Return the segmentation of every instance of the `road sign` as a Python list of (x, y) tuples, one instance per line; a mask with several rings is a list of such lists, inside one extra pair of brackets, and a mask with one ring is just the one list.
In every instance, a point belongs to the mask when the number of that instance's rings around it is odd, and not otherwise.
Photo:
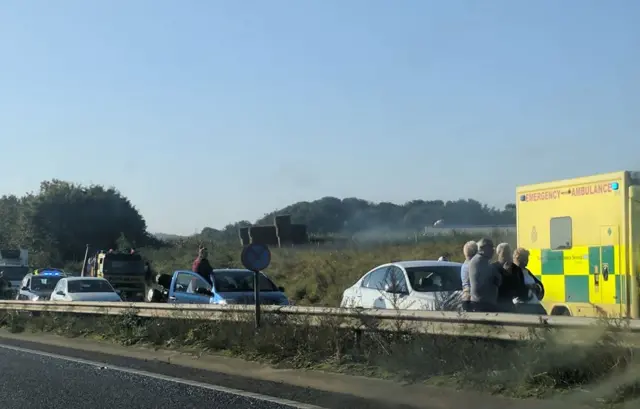
[(242, 263), (248, 270), (252, 270), (254, 273), (254, 289), (255, 311), (255, 326), (257, 330), (260, 326), (260, 283), (259, 271), (265, 269), (269, 266), (271, 259), (271, 254), (269, 248), (265, 245), (252, 243), (243, 249), (241, 256)]
[(252, 243), (243, 249), (241, 256), (241, 261), (245, 268), (254, 271), (258, 271), (266, 269), (269, 265), (271, 260), (271, 254), (269, 248), (265, 245)]

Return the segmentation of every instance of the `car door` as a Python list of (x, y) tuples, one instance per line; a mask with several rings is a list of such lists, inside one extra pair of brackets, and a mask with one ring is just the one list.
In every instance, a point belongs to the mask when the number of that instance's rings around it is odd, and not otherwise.
[(205, 288), (211, 292), (211, 285), (207, 283), (204, 279), (197, 274), (192, 272), (182, 271), (175, 274), (172, 280), (169, 295), (169, 302), (174, 303), (210, 304), (210, 296), (196, 293), (196, 288)]
[(21, 283), (20, 286), (18, 293), (17, 300), (30, 300), (29, 294), (30, 290), (30, 277), (25, 277)]
[(379, 298), (381, 297), (381, 291), (384, 291), (384, 285), (387, 272), (389, 266), (385, 265), (377, 268), (368, 273), (362, 280), (360, 290), (361, 304), (363, 308), (385, 308), (380, 306)]
[(395, 309), (400, 310), (408, 309), (411, 307), (412, 301), (410, 297), (406, 278), (404, 270), (397, 266), (393, 265), (388, 267), (384, 281), (384, 286), (380, 292), (380, 296), (376, 301), (375, 308)]
[(340, 306), (342, 308), (363, 308), (362, 301), (362, 283), (370, 276), (367, 272), (364, 277), (360, 279), (350, 287), (345, 290), (343, 294)]
[(64, 300), (64, 295), (61, 295), (57, 293), (61, 292), (66, 295), (66, 281), (65, 279), (61, 279), (57, 284), (54, 289), (51, 295), (51, 301), (60, 301)]

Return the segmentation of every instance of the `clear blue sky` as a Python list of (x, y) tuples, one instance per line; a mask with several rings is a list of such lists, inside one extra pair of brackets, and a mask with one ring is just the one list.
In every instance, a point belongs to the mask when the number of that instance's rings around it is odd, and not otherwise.
[(55, 178), (116, 186), (142, 211), (152, 232), (191, 233), (206, 226), (217, 227), (242, 219), (253, 220), (270, 211), (293, 202), (328, 196), (354, 196), (376, 201), (404, 202), (413, 199), (452, 199), (472, 197), (499, 207), (514, 199), (515, 185), (622, 169), (640, 169), (640, 0), (489, 1), (399, 0), (199, 0), (60, 0), (3, 0), (0, 9), (0, 145), (4, 174), (0, 179), (0, 194), (20, 194), (37, 189), (40, 180)]

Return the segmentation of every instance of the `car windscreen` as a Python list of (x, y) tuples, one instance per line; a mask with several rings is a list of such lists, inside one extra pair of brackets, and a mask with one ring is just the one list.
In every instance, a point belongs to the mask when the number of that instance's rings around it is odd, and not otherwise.
[(103, 280), (72, 280), (67, 283), (69, 293), (100, 293), (115, 292), (111, 286), (107, 281)]
[(103, 270), (105, 274), (120, 275), (145, 275), (145, 267), (144, 262), (139, 255), (117, 254), (113, 254), (105, 257)]
[(26, 276), (29, 271), (28, 267), (16, 266), (0, 266), (0, 271), (4, 272), (3, 273), (3, 277), (7, 280), (12, 281), (20, 281)]
[(52, 291), (58, 282), (63, 277), (48, 276), (50, 277), (41, 277), (35, 276), (31, 278), (31, 291)]
[(418, 267), (406, 268), (407, 273), (412, 289), (419, 292), (446, 292), (462, 290), (461, 273), (461, 266), (422, 266)]
[[(225, 271), (223, 272), (216, 272), (212, 274), (215, 286), (217, 292), (243, 292), (254, 291), (254, 273), (250, 271)], [(273, 282), (264, 275), (260, 273), (259, 277), (260, 287), (260, 291), (279, 291)]]

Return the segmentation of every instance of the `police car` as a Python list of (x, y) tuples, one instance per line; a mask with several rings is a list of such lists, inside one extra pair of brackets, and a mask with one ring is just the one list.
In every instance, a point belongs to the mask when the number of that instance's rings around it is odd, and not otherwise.
[(27, 274), (22, 281), (16, 298), (17, 300), (32, 301), (46, 301), (50, 299), (53, 290), (60, 279), (61, 279), (67, 276), (62, 270), (53, 268), (48, 268), (44, 269), (37, 269), (32, 273)]

